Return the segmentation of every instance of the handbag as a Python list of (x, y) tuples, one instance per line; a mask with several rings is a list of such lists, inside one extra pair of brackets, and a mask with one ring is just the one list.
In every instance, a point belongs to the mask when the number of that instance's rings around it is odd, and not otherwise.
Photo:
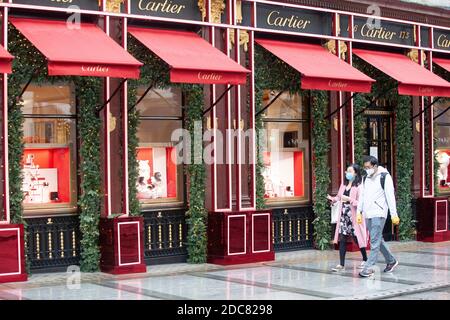
[(331, 205), (331, 224), (337, 224), (338, 220), (339, 210), (339, 201), (338, 201)]

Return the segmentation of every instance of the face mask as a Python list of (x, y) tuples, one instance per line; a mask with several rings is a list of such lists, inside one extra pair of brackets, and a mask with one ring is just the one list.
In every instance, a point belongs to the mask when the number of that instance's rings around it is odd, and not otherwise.
[(355, 177), (354, 176), (352, 173), (346, 172), (346, 179), (349, 181), (353, 181)]
[(369, 176), (369, 177), (373, 175), (375, 170), (373, 169), (375, 168), (369, 168), (371, 169), (366, 169), (367, 176)]

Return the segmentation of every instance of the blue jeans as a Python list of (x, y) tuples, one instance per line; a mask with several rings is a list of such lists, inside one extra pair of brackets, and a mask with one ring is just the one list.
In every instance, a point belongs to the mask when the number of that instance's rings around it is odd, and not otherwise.
[(380, 250), (385, 259), (387, 265), (395, 262), (396, 260), (390, 251), (385, 242), (383, 238), (383, 231), (386, 219), (381, 217), (374, 217), (376, 218), (366, 219), (366, 225), (369, 231), (370, 237), (370, 253), (367, 261), (365, 265), (364, 271), (366, 271), (376, 264)]

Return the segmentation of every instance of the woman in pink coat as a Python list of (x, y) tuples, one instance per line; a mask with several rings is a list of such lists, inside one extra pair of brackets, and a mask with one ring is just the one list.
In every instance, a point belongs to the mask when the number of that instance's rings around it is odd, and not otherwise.
[(339, 201), (339, 211), (334, 239), (334, 244), (339, 242), (340, 264), (331, 270), (337, 272), (343, 270), (345, 265), (346, 245), (349, 237), (358, 244), (362, 255), (363, 261), (358, 268), (362, 269), (367, 259), (366, 247), (367, 243), (367, 233), (364, 218), (363, 223), (359, 224), (357, 223), (356, 214), (358, 204), (358, 200), (361, 193), (362, 185), (361, 169), (359, 165), (353, 164), (347, 168), (345, 175), (344, 183), (342, 184), (336, 197), (332, 197), (328, 194), (328, 199), (334, 203)]

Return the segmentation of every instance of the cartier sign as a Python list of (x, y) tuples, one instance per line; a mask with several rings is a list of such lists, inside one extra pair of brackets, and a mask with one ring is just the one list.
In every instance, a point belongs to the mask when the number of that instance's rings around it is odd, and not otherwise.
[(434, 47), (437, 49), (450, 51), (450, 31), (447, 31), (435, 29), (434, 32)]
[(130, 9), (132, 14), (154, 16), (188, 20), (201, 21), (201, 12), (197, 4), (197, 1), (189, 0), (131, 0), (131, 7)]
[(80, 8), (78, 9), (98, 11), (99, 9), (98, 0), (13, 0), (12, 3), (17, 4), (21, 4), (41, 6), (46, 6), (63, 8), (67, 8), (71, 6), (76, 6)]
[(258, 28), (282, 30), (294, 32), (330, 35), (331, 33), (331, 23), (332, 19), (331, 14), (326, 13), (280, 6), (274, 6), (262, 4), (258, 4), (256, 7), (257, 23)]
[[(405, 24), (381, 21), (380, 26), (368, 24), (367, 19), (359, 18), (354, 18), (354, 39), (367, 40), (378, 42), (384, 42), (405, 45), (414, 45), (414, 30), (413, 26)], [(346, 19), (341, 19), (341, 28), (344, 36), (348, 36), (348, 25)]]

